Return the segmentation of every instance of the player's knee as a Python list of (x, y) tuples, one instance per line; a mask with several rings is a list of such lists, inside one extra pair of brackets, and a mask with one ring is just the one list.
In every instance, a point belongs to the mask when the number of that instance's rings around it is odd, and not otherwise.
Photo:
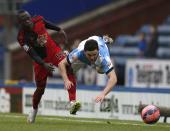
[(45, 87), (37, 87), (36, 92), (35, 90), (36, 94), (43, 95), (45, 90)]

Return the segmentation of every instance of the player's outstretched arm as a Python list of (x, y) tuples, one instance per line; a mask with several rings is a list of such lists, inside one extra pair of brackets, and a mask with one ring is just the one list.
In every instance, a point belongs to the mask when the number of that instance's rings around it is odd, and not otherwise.
[(67, 63), (66, 58), (62, 60), (58, 65), (58, 67), (60, 71), (60, 73), (63, 79), (64, 83), (64, 88), (68, 90), (69, 89), (72, 87), (73, 83), (69, 80), (67, 75), (66, 68)]
[(96, 96), (95, 101), (96, 102), (102, 102), (107, 94), (110, 92), (117, 82), (117, 78), (116, 74), (114, 70), (113, 70), (107, 74), (108, 78), (109, 78), (107, 82), (107, 84), (103, 91), (102, 91), (100, 95)]
[(61, 29), (61, 28), (50, 22), (44, 19), (43, 20), (45, 24), (45, 27), (48, 29), (54, 30), (59, 32)]

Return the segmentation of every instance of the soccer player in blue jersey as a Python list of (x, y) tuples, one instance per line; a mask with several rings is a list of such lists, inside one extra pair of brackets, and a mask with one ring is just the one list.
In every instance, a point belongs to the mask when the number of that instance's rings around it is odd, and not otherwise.
[[(110, 58), (109, 49), (108, 51), (107, 43), (111, 43), (113, 42), (112, 38), (109, 37), (105, 35), (101, 37), (99, 36), (92, 36), (87, 39), (86, 39), (81, 42), (80, 43), (78, 47), (68, 54), (64, 61), (65, 61), (65, 65), (71, 65), (75, 73), (82, 67), (86, 64), (95, 68), (98, 73), (103, 74), (105, 73), (108, 77), (108, 80), (106, 85), (104, 89), (100, 94), (95, 97), (95, 102), (102, 102), (107, 94), (110, 92), (116, 83), (117, 81), (117, 77), (115, 72), (114, 67)], [(77, 112), (77, 109), (78, 111), (80, 106), (76, 108), (73, 108), (73, 113)], [(75, 94), (76, 96), (76, 91)]]

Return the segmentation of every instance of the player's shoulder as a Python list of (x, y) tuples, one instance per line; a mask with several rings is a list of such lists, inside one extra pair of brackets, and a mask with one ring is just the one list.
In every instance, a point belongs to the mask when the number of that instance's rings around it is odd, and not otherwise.
[(77, 48), (73, 50), (68, 54), (68, 57), (72, 59), (74, 61), (78, 59), (79, 55), (79, 53), (80, 53), (78, 49)]
[(35, 22), (41, 21), (45, 18), (44, 17), (40, 15), (37, 15), (32, 17), (32, 21)]
[(74, 55), (72, 54), (77, 55), (78, 55), (80, 51), (77, 47), (76, 49), (72, 50), (69, 54), (70, 55)]

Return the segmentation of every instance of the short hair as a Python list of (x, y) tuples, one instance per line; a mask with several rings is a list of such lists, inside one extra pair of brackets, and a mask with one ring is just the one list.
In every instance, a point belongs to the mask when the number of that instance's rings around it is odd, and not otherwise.
[(25, 10), (19, 10), (17, 13), (17, 19), (20, 21), (24, 20), (26, 18), (31, 17), (31, 16), (29, 12)]
[(90, 39), (91, 40), (87, 40), (85, 43), (84, 47), (84, 51), (93, 51), (97, 49), (98, 51), (99, 49), (98, 44), (96, 40)]

